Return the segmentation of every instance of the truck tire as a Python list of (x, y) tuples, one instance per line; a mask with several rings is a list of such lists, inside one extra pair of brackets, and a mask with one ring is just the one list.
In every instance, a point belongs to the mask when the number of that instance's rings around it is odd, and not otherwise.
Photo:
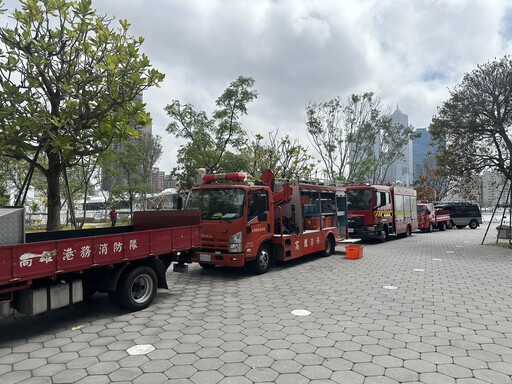
[(445, 229), (445, 224), (446, 223), (442, 222), (438, 224), (439, 231), (445, 231), (446, 227)]
[(110, 300), (115, 304), (131, 311), (137, 311), (148, 307), (151, 303), (156, 295), (158, 283), (157, 275), (153, 269), (147, 266), (139, 266), (125, 272), (118, 284), (116, 291), (109, 295)]
[(477, 221), (473, 219), (473, 220), (470, 221), (469, 226), (470, 229), (476, 229), (478, 227), (478, 223)]
[(266, 244), (262, 244), (259, 249), (256, 258), (252, 263), (252, 269), (254, 273), (258, 275), (266, 273), (270, 269), (271, 255), (270, 247)]
[(378, 241), (381, 243), (385, 243), (388, 238), (388, 234), (386, 228), (383, 228), (379, 237), (378, 236)]
[(204, 269), (211, 269), (215, 268), (216, 265), (212, 264), (200, 263), (198, 264)]
[(428, 232), (432, 232), (433, 230), (433, 225), (434, 224), (430, 223), (428, 228), (427, 231)]
[(322, 251), (321, 255), (325, 257), (332, 255), (335, 251), (335, 241), (333, 235), (329, 234), (326, 239), (325, 247), (324, 251)]
[(446, 224), (446, 229), (452, 229), (453, 227), (453, 223), (450, 221), (449, 220)]

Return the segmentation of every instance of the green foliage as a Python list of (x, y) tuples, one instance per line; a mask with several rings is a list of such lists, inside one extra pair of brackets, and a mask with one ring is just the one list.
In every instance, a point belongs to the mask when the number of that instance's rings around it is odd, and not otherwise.
[(483, 170), (492, 169), (501, 172), (508, 180), (512, 180), (511, 158), (512, 154), (512, 138), (510, 130), (512, 123), (512, 57), (507, 55), (500, 59), (494, 60), (478, 66), (472, 72), (465, 74), (460, 84), (450, 91), (450, 98), (441, 105), (430, 126), (430, 132), (433, 139), (438, 145), (438, 152), (436, 158), (439, 170), (445, 176), (456, 175), (464, 179), (470, 179)]
[(344, 105), (339, 96), (327, 102), (308, 104), (306, 108), (306, 123), (309, 136), (314, 148), (322, 160), (325, 172), (331, 180), (341, 180), (354, 181), (369, 180), (375, 183), (380, 183), (386, 180), (387, 169), (395, 161), (403, 157), (402, 149), (412, 137), (412, 127), (403, 127), (392, 124), (388, 111), (382, 107), (379, 99), (375, 97), (373, 93), (369, 92), (358, 95), (353, 94)]
[(433, 154), (429, 154), (417, 167), (418, 173), (419, 174), (418, 179), (414, 181), (413, 185), (417, 192), (417, 196), (418, 200), (440, 201), (450, 190), (448, 178), (442, 176), (437, 172), (435, 159)]
[(83, 157), (101, 153), (114, 141), (127, 140), (136, 133), (129, 123), (145, 126), (151, 121), (142, 103), (134, 100), (137, 95), (163, 80), (163, 75), (151, 67), (148, 58), (139, 51), (143, 41), (128, 35), (129, 23), (122, 19), (114, 29), (112, 20), (104, 16), (98, 16), (92, 8), (90, 0), (69, 1), (61, 0), (21, 0), (20, 7), (11, 14), (16, 26), (0, 28), (0, 106), (0, 153), (4, 156), (30, 163), (39, 148), (44, 156), (39, 157), (35, 166), (46, 177), (48, 200), (48, 230), (60, 228), (61, 198), (59, 184), (61, 175), (65, 167), (71, 167)]
[(258, 178), (265, 169), (272, 169), (275, 173), (276, 177), (286, 179), (295, 179), (308, 177), (316, 166), (315, 158), (309, 154), (308, 148), (300, 145), (298, 139), (293, 139), (287, 134), (283, 136), (279, 136), (279, 130), (269, 132), (267, 143), (264, 141), (264, 137), (260, 134), (255, 135), (253, 141), (249, 142), (246, 151), (247, 156), (250, 160), (248, 171), (253, 177)]
[(231, 82), (229, 86), (216, 101), (217, 108), (213, 113), (209, 119), (204, 111), (195, 111), (191, 104), (182, 104), (176, 99), (164, 108), (173, 121), (167, 126), (167, 131), (177, 137), (186, 139), (186, 143), (180, 147), (177, 158), (179, 166), (172, 172), (177, 178), (182, 188), (187, 189), (195, 185), (197, 169), (205, 168), (207, 173), (236, 171), (241, 169), (236, 161), (241, 161), (241, 166), (248, 161), (240, 157), (240, 152), (246, 141), (246, 134), (239, 121), (242, 116), (247, 114), (247, 104), (257, 98), (257, 92), (253, 90), (254, 80), (250, 77), (239, 76), (235, 81)]
[(153, 188), (151, 182), (151, 177), (153, 166), (159, 159), (162, 153), (161, 140), (159, 136), (154, 137), (148, 134), (143, 134), (137, 138), (120, 145), (116, 145), (110, 148), (101, 155), (100, 164), (104, 177), (109, 179), (106, 187), (109, 192), (109, 198), (108, 205), (115, 205), (115, 201), (129, 201), (130, 212), (133, 213), (135, 201), (142, 197), (143, 198), (149, 193), (153, 192)]
[(4, 206), (9, 204), (9, 201), (10, 197), (7, 191), (7, 180), (5, 176), (0, 169), (0, 207)]

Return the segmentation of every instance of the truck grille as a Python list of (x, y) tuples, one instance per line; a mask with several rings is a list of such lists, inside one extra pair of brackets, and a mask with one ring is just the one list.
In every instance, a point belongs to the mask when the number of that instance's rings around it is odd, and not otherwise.
[(349, 227), (364, 226), (364, 216), (352, 216), (348, 218), (348, 223)]
[(204, 239), (203, 238), (201, 245), (201, 249), (207, 251), (216, 251), (227, 252), (229, 248), (229, 244), (228, 242), (224, 240)]

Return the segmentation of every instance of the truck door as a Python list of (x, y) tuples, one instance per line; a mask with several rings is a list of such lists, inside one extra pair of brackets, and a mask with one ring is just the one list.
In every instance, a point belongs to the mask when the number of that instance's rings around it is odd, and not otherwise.
[(247, 222), (249, 238), (252, 241), (256, 244), (262, 236), (267, 237), (273, 232), (272, 223), (272, 216), (269, 211), (269, 199), (268, 192), (263, 189), (251, 189), (248, 195)]

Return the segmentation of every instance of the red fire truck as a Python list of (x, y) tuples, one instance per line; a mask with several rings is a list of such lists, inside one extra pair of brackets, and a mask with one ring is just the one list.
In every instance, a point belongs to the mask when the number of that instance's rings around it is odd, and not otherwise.
[(179, 262), (174, 266), (184, 266), (184, 262), (190, 262), (190, 254), (200, 245), (200, 211), (157, 211), (135, 212), (133, 225), (127, 226), (24, 234), (23, 208), (0, 209), (0, 315), (6, 315), (14, 310), (30, 315), (39, 314), (51, 309), (60, 308), (83, 300), (97, 291), (107, 293), (112, 303), (132, 311), (146, 308), (153, 301), (158, 287), (167, 289), (166, 271), (173, 261)]
[(185, 209), (197, 209), (202, 211), (201, 238), (201, 249), (197, 251), (192, 261), (197, 262), (206, 269), (218, 266), (243, 267), (249, 263), (257, 275), (267, 272), (273, 259), (279, 261), (289, 261), (305, 255), (319, 252), (326, 256), (334, 253), (336, 244), (347, 238), (346, 205), (346, 193), (344, 188), (303, 182), (292, 183), (275, 180), (273, 172), (268, 169), (254, 185), (244, 182), (246, 176), (242, 173), (220, 174), (208, 174), (203, 177), (203, 185), (191, 189), (187, 199)]
[(416, 191), (411, 188), (383, 185), (358, 185), (346, 187), (347, 193), (348, 218), (349, 232), (351, 237), (364, 239), (376, 239), (384, 243), (391, 234), (400, 235), (407, 237), (418, 228), (416, 205)]

